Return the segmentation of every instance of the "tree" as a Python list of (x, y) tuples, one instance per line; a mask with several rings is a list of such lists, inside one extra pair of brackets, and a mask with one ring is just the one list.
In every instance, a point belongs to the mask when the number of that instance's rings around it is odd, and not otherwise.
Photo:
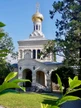
[(44, 46), (43, 51), (41, 51), (40, 55), (44, 58), (49, 56), (50, 52), (51, 53), (54, 55), (53, 59), (54, 57), (54, 61), (56, 61), (56, 55), (54, 50), (55, 44), (55, 40), (49, 40), (46, 45), (45, 43)]
[[(10, 64), (5, 61), (5, 57), (9, 54), (7, 53), (11, 53), (13, 50), (13, 45), (12, 41), (10, 37), (7, 36), (9, 35), (6, 35), (3, 31), (2, 27), (6, 26), (5, 25), (4, 23), (0, 22), (0, 85), (1, 83), (0, 88), (0, 95), (2, 92), (5, 93), (3, 91), (10, 88), (18, 88), (23, 90), (24, 92), (25, 90), (25, 88), (20, 86), (19, 85), (20, 81), (21, 82), (29, 81), (30, 82), (29, 80), (20, 79), (16, 79), (12, 80), (17, 74), (17, 72), (11, 72), (12, 70), (12, 68)], [(3, 80), (4, 78), (4, 82)], [(4, 37), (5, 36), (7, 37)]]
[(56, 32), (56, 40), (57, 44), (55, 50), (58, 53), (56, 54), (60, 54), (64, 56), (64, 62), (68, 64), (66, 65), (78, 66), (80, 67), (79, 72), (81, 71), (81, 0), (60, 0), (62, 1), (54, 2), (53, 5), (53, 9), (54, 10), (50, 11), (51, 18), (52, 18), (57, 14), (59, 14), (60, 18), (58, 19), (56, 19), (56, 23), (55, 23), (58, 30)]
[(75, 74), (74, 73), (74, 69), (72, 67), (62, 66), (60, 67), (56, 70), (52, 72), (51, 78), (52, 82), (58, 83), (57, 82), (57, 78), (56, 74), (58, 74), (61, 79), (63, 85), (65, 89), (64, 90), (64, 94), (66, 90), (67, 89), (69, 84), (68, 83), (68, 77), (73, 78), (74, 78)]
[(13, 44), (12, 39), (13, 38), (9, 37), (8, 33), (5, 33), (5, 30), (4, 32), (3, 27), (6, 25), (1, 22), (0, 23), (0, 57), (3, 57), (8, 55), (8, 54), (13, 52), (14, 48)]
[(8, 74), (9, 73), (12, 71), (12, 66), (8, 63), (6, 61), (6, 57), (8, 54), (13, 52), (14, 47), (12, 42), (12, 38), (8, 36), (8, 34), (4, 32), (3, 27), (6, 25), (1, 22), (0, 23), (0, 83), (1, 85), (4, 79)]
[(8, 53), (12, 53), (14, 49), (13, 42), (12, 43), (12, 39), (13, 38), (9, 37), (8, 33), (5, 33), (5, 34), (0, 41), (0, 48), (3, 49), (7, 49), (8, 51)]
[[(8, 50), (7, 49), (3, 49), (2, 45), (0, 45), (0, 58), (1, 58), (7, 55)], [(0, 41), (2, 39), (5, 34), (2, 30), (2, 26), (3, 27), (6, 25), (1, 22), (0, 23)]]
[[(80, 107), (81, 106), (77, 104), (79, 103), (76, 104), (76, 100), (78, 100), (78, 102), (81, 98), (80, 99), (78, 95), (78, 97), (76, 96), (71, 95), (71, 93), (75, 93), (75, 91), (79, 92), (77, 91), (81, 90), (81, 88), (77, 89), (77, 87), (81, 85), (81, 80), (78, 79), (78, 76), (75, 76), (72, 80), (69, 76), (68, 79), (68, 84), (69, 84), (68, 88), (64, 94), (63, 93), (62, 81), (61, 80), (58, 74), (56, 74), (57, 78), (57, 80), (60, 90), (62, 94), (62, 96), (57, 97), (57, 95), (54, 99), (54, 101), (53, 99), (51, 103), (50, 104), (49, 100), (45, 99), (41, 105), (41, 108), (61, 108), (62, 107), (63, 108), (68, 107), (62, 104), (66, 103), (66, 105), (68, 104), (65, 102), (69, 102), (69, 101), (73, 103), (70, 104), (69, 107), (71, 108), (72, 107), (73, 108), (75, 104), (76, 105), (78, 106), (76, 107)], [(71, 101), (75, 101), (73, 102)]]
[(9, 73), (13, 71), (13, 66), (9, 63), (2, 59), (0, 59), (0, 86), (2, 84), (5, 78)]

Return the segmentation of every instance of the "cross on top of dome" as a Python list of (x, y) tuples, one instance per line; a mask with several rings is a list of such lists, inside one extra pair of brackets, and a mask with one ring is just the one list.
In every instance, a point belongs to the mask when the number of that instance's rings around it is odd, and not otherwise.
[(36, 3), (36, 12), (39, 12), (40, 4), (38, 3)]

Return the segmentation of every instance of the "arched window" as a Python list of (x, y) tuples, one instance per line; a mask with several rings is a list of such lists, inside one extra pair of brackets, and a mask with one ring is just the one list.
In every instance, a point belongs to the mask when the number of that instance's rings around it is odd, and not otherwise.
[(36, 30), (38, 30), (38, 25), (36, 25)]
[(33, 59), (37, 58), (36, 57), (36, 50), (33, 50)]
[(37, 59), (40, 59), (40, 50), (38, 48), (37, 53)]

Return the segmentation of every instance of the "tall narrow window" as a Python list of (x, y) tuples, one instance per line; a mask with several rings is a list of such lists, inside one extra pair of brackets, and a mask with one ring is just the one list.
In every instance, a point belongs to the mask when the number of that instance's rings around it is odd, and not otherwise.
[(33, 59), (37, 58), (36, 57), (36, 50), (33, 50)]
[(36, 30), (38, 30), (38, 25), (36, 25)]
[(38, 48), (37, 53), (37, 59), (40, 59), (40, 50)]
[(35, 30), (35, 24), (34, 26), (34, 32)]

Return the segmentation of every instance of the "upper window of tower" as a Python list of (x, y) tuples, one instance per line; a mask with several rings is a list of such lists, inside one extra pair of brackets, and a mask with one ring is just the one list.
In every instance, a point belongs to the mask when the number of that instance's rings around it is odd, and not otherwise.
[(33, 59), (36, 59), (36, 50), (33, 50)]
[(34, 26), (34, 32), (35, 30), (35, 24)]
[(36, 25), (36, 30), (38, 30), (38, 25)]
[(37, 52), (37, 59), (40, 59), (40, 49), (38, 49)]

